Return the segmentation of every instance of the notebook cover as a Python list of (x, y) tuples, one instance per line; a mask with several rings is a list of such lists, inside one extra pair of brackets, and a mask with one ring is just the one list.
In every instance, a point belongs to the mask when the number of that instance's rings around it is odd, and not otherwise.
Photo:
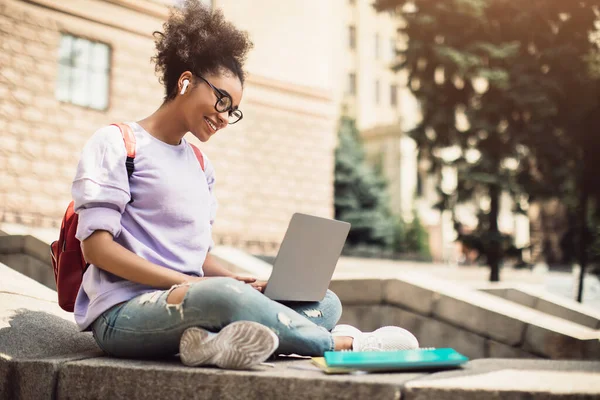
[(356, 371), (356, 369), (339, 367), (337, 368), (329, 367), (325, 361), (324, 357), (313, 357), (311, 360), (312, 364), (316, 366), (322, 370), (327, 374), (348, 374)]
[(328, 367), (337, 368), (341, 367), (343, 368), (367, 370), (399, 370), (430, 369), (456, 367), (468, 361), (468, 358), (451, 348), (435, 348), (433, 349), (422, 349), (398, 351), (366, 352), (326, 352), (324, 357)]

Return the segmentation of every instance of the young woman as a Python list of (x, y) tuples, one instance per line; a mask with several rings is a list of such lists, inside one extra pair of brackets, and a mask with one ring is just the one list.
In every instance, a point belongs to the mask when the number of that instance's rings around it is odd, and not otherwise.
[(209, 10), (197, 1), (188, 1), (173, 11), (162, 33), (156, 33), (156, 69), (161, 75), (165, 90), (164, 102), (152, 115), (136, 123), (128, 123), (136, 139), (135, 169), (130, 178), (125, 167), (127, 152), (119, 129), (114, 126), (102, 128), (93, 135), (84, 148), (73, 184), (72, 192), (79, 221), (77, 233), (85, 258), (90, 264), (84, 275), (75, 308), (75, 318), (81, 330), (92, 330), (98, 345), (108, 354), (120, 357), (159, 357), (179, 354), (183, 363), (190, 366), (212, 365), (243, 370), (263, 361), (275, 352), (315, 356), (330, 350), (371, 350), (416, 348), (419, 344), (412, 334), (398, 327), (385, 327), (369, 334), (347, 325), (335, 326), (341, 314), (341, 303), (332, 291), (319, 303), (278, 303), (261, 294), (266, 283), (235, 275), (219, 265), (209, 254), (212, 247), (211, 231), (216, 209), (214, 194), (215, 172), (209, 158), (204, 158), (204, 170), (184, 136), (188, 131), (204, 143), (220, 130), (242, 119), (241, 103), (245, 76), (242, 66), (251, 44), (247, 35), (225, 21), (222, 12)]

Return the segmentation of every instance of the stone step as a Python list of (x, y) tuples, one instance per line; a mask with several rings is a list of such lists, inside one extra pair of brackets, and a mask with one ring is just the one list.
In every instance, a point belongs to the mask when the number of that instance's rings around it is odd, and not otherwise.
[(596, 330), (600, 329), (600, 312), (577, 302), (527, 285), (510, 285), (499, 283), (501, 284), (488, 284), (478, 288), (482, 291), (505, 299), (543, 312)]
[[(480, 351), (473, 353), (485, 357), (486, 340), (520, 351), (546, 358), (561, 359), (600, 359), (600, 331), (476, 290), (465, 286), (453, 284), (427, 275), (411, 272), (398, 272), (382, 279), (367, 279), (351, 274), (340, 274), (332, 283), (330, 288), (337, 293), (345, 307), (343, 318), (348, 318), (351, 311), (347, 306), (392, 306), (387, 309), (391, 314), (397, 309), (397, 313), (414, 316), (417, 322), (410, 328), (417, 329), (417, 337), (427, 330), (423, 321), (438, 321), (434, 325), (441, 329), (439, 323), (454, 329), (455, 333), (462, 332), (471, 343), (479, 342)], [(403, 317), (391, 317), (374, 312), (370, 318), (385, 318), (398, 321)], [(381, 325), (385, 320), (373, 321), (373, 325)], [(427, 345), (440, 347), (439, 342)]]
[(183, 366), (176, 357), (164, 360), (135, 360), (115, 359), (103, 356), (90, 334), (78, 332), (71, 314), (61, 310), (56, 303), (56, 294), (51, 290), (0, 263), (0, 400), (75, 399), (92, 399), (131, 400), (157, 398), (166, 400), (188, 398), (229, 399), (315, 399), (350, 400), (366, 398), (419, 400), (500, 398), (509, 400), (516, 399), (590, 399), (600, 397), (600, 362), (582, 361), (578, 362), (539, 360), (473, 360), (460, 369), (442, 372), (426, 371), (348, 375), (325, 375), (304, 359), (284, 358), (249, 371), (230, 371), (213, 368), (191, 368)]
[(48, 244), (30, 235), (0, 235), (0, 262), (25, 275), (30, 277), (52, 289), (56, 289), (54, 275), (51, 264), (50, 248)]

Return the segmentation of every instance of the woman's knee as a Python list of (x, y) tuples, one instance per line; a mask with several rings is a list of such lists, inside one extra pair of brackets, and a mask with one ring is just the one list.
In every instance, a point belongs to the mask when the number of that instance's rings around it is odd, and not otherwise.
[(182, 304), (188, 291), (194, 291), (197, 289), (203, 292), (210, 291), (218, 293), (222, 291), (225, 286), (235, 284), (236, 280), (232, 278), (223, 277), (206, 279), (189, 284), (177, 285), (170, 289), (166, 300), (167, 304), (174, 305)]
[(324, 298), (321, 303), (321, 308), (323, 315), (325, 319), (322, 325), (329, 330), (333, 329), (341, 317), (342, 311), (342, 305), (340, 300), (338, 296), (331, 290), (327, 290), (326, 294)]
[(251, 286), (244, 283), (233, 278), (225, 277), (214, 277), (194, 283), (188, 287), (188, 291), (184, 300), (187, 306), (195, 306), (201, 308), (203, 304), (210, 304), (210, 308), (225, 311), (229, 309), (235, 310), (240, 308), (247, 302), (248, 298), (255, 291)]

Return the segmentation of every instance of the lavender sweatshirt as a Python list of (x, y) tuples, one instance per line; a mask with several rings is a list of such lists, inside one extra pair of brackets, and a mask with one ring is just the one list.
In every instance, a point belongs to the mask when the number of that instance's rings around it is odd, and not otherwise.
[[(207, 253), (213, 245), (211, 233), (217, 205), (214, 195), (215, 174), (211, 162), (205, 157), (205, 172), (203, 172), (192, 149), (185, 139), (178, 145), (169, 145), (153, 137), (136, 123), (130, 123), (137, 141), (134, 173), (129, 179), (125, 165), (126, 155), (125, 145), (119, 129), (114, 126), (105, 127), (97, 131), (84, 147), (72, 187), (72, 194), (79, 219), (76, 236), (81, 242), (97, 230), (105, 230), (112, 234), (115, 241), (136, 254), (158, 265), (190, 275), (203, 276), (202, 267)], [(91, 264), (86, 271), (76, 301), (74, 313), (76, 322), (81, 330), (86, 330), (104, 311), (121, 302), (127, 301), (139, 295), (157, 289), (120, 278)], [(129, 203), (132, 195), (134, 201)]]

